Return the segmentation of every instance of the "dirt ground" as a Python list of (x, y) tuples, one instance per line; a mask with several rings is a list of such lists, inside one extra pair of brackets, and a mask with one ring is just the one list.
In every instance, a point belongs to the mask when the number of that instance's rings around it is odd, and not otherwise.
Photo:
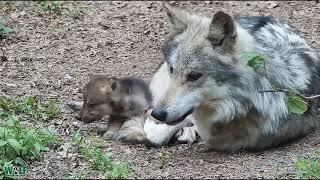
[[(62, 15), (50, 14), (42, 10), (37, 2), (27, 2), (24, 7), (23, 2), (10, 3), (0, 2), (0, 19), (14, 30), (0, 45), (0, 56), (6, 56), (0, 62), (0, 95), (5, 96), (37, 95), (56, 98), (61, 102), (63, 114), (61, 119), (55, 120), (49, 124), (67, 141), (76, 128), (86, 129), (88, 125), (83, 124), (74, 119), (76, 114), (63, 106), (66, 101), (73, 99), (77, 100), (81, 99), (80, 89), (88, 80), (88, 74), (110, 74), (116, 76), (123, 76), (130, 75), (150, 79), (158, 66), (163, 60), (161, 49), (165, 40), (168, 36), (169, 28), (162, 9), (161, 2), (129, 2), (121, 1), (87, 2), (83, 1), (87, 8), (84, 14), (78, 19), (71, 18), (63, 10)], [(189, 145), (176, 145), (160, 148), (154, 148), (143, 145), (129, 145), (118, 142), (108, 142), (105, 149), (113, 153), (112, 157), (118, 160), (129, 160), (134, 164), (128, 178), (285, 178), (292, 177), (294, 170), (294, 158), (299, 155), (306, 155), (320, 148), (319, 131), (286, 146), (257, 153), (242, 152), (231, 154), (208, 152), (199, 144)], [(211, 16), (220, 9), (236, 16), (261, 15), (272, 15), (288, 21), (298, 28), (302, 34), (313, 47), (320, 49), (320, 3), (302, 1), (288, 2), (284, 1), (270, 2), (254, 1), (226, 2), (214, 2), (210, 1), (194, 2), (172, 2), (172, 5), (185, 8), (189, 11)], [(44, 154), (43, 161), (32, 163), (28, 178), (58, 178), (65, 177), (73, 172), (81, 172), (85, 162), (74, 156), (63, 157), (56, 149)], [(96, 174), (88, 176), (100, 177)]]

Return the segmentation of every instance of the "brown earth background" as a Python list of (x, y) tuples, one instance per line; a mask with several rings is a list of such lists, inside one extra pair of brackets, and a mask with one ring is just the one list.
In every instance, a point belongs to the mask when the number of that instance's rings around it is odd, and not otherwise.
[[(63, 113), (62, 117), (44, 125), (51, 127), (67, 142), (71, 138), (71, 134), (77, 129), (89, 130), (86, 136), (90, 136), (90, 127), (95, 124), (86, 125), (74, 119), (76, 114), (65, 107), (66, 101), (73, 99), (77, 100), (81, 99), (81, 88), (88, 80), (88, 74), (108, 74), (120, 77), (130, 75), (150, 79), (158, 66), (163, 60), (161, 49), (169, 33), (169, 28), (160, 2), (143, 1), (129, 2), (122, 1), (82, 2), (87, 8), (79, 19), (73, 19), (62, 9), (62, 15), (51, 14), (42, 10), (37, 2), (27, 2), (19, 2), (0, 2), (0, 19), (15, 31), (0, 43), (0, 56), (5, 56), (6, 60), (0, 60), (0, 96), (15, 96), (34, 95), (59, 99)], [(319, 133), (316, 132), (292, 144), (266, 151), (254, 153), (244, 152), (229, 154), (214, 152), (208, 152), (199, 145), (176, 145), (160, 148), (151, 148), (144, 145), (130, 145), (118, 142), (107, 142), (104, 149), (112, 153), (112, 157), (119, 161), (130, 160), (133, 164), (128, 178), (278, 178), (285, 178), (292, 177), (294, 170), (294, 160), (297, 156), (310, 154), (320, 148)], [(190, 12), (211, 16), (217, 11), (222, 10), (236, 16), (261, 15), (268, 15), (275, 16), (289, 22), (297, 28), (312, 46), (319, 49), (320, 45), (320, 3), (302, 1), (281, 1), (269, 2), (257, 1), (223, 2), (206, 1), (196, 2), (182, 1), (178, 2), (170, 1), (173, 6), (184, 8)], [(74, 153), (64, 157), (58, 148), (44, 154), (41, 161), (37, 161), (30, 164), (30, 171), (27, 178), (61, 178), (69, 176), (75, 173), (83, 173), (87, 163)], [(101, 174), (86, 172), (84, 177), (102, 177)]]

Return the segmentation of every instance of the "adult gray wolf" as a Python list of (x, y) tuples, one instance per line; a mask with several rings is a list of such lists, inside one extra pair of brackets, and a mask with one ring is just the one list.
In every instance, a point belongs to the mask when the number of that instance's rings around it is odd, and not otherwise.
[[(289, 113), (287, 105), (287, 95), (281, 92), (274, 92), (262, 93), (258, 91), (271, 90), (275, 86), (282, 89), (293, 89), (306, 96), (320, 94), (320, 58), (318, 53), (299, 35), (297, 30), (285, 22), (274, 17), (243, 17), (233, 18), (227, 13), (219, 11), (211, 18), (189, 13), (183, 10), (163, 4), (172, 30), (172, 34), (164, 48), (165, 61), (152, 79), (150, 86), (154, 99), (154, 107), (151, 116), (169, 125), (175, 125), (182, 122), (187, 118), (194, 118), (196, 126), (191, 128), (189, 132), (197, 131), (200, 135), (202, 140), (214, 150), (234, 152), (243, 149), (252, 149), (257, 150), (267, 148), (281, 144), (311, 132), (318, 127), (320, 121), (316, 114), (319, 100), (309, 102), (308, 111), (301, 115)], [(240, 54), (247, 52), (255, 52), (263, 55), (267, 58), (264, 67), (255, 71), (244, 62), (240, 60)], [(155, 131), (158, 125), (147, 118), (144, 127), (148, 139), (155, 144), (161, 144), (163, 139), (166, 139), (165, 128), (158, 132)]]

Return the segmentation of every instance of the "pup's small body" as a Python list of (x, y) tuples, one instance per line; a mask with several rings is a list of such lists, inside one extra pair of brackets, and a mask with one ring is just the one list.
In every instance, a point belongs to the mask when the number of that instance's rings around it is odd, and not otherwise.
[[(140, 142), (145, 140), (145, 136), (143, 130), (143, 124), (144, 118), (143, 114), (152, 106), (152, 96), (146, 82), (141, 79), (132, 77), (116, 78), (115, 77), (109, 78), (107, 76), (97, 75), (90, 78), (90, 80), (85, 86), (83, 90), (83, 95), (84, 103), (73, 103), (73, 109), (81, 110), (78, 119), (83, 122), (88, 123), (102, 119), (104, 116), (109, 115), (108, 127), (104, 137), (108, 139), (121, 139), (127, 141), (133, 142), (137, 141)], [(129, 126), (123, 124), (130, 124), (130, 131), (126, 130)]]

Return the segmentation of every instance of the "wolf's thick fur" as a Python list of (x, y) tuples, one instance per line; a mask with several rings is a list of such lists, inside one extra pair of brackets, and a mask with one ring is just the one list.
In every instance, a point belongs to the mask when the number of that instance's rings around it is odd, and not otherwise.
[[(188, 13), (165, 4), (166, 13), (172, 29), (172, 34), (164, 49), (165, 61), (153, 78), (150, 85), (151, 90), (154, 97), (155, 105), (153, 116), (158, 119), (168, 124), (176, 123), (189, 114), (188, 118), (195, 116), (196, 128), (201, 137), (213, 149), (225, 151), (236, 151), (242, 149), (258, 149), (267, 148), (306, 134), (318, 127), (320, 121), (315, 112), (320, 101), (309, 102), (309, 110), (303, 115), (296, 115), (288, 112), (287, 103), (287, 97), (284, 93), (278, 92), (261, 93), (260, 90), (271, 90), (274, 86), (284, 89), (293, 89), (306, 96), (320, 94), (320, 58), (316, 51), (299, 35), (297, 30), (285, 22), (273, 17), (245, 17), (233, 18), (229, 15), (220, 11), (211, 18)], [(255, 71), (240, 60), (240, 53), (255, 52), (266, 56), (265, 67)], [(166, 137), (159, 134), (154, 134), (151, 129), (157, 126), (147, 119), (145, 129), (148, 139), (156, 144)]]

